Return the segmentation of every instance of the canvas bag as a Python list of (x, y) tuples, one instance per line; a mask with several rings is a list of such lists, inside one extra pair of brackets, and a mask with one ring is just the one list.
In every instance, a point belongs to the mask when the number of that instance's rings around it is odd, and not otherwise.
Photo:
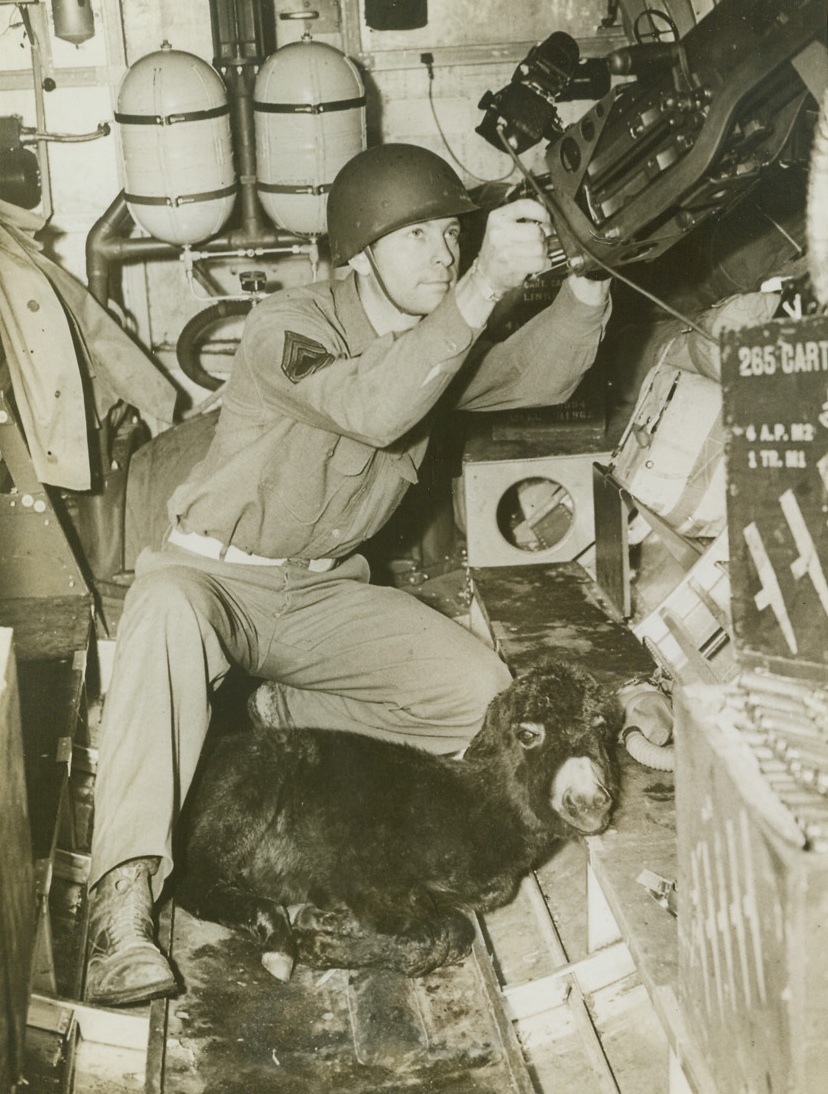
[(725, 475), (721, 385), (716, 381), (670, 363), (671, 342), (645, 378), (634, 411), (610, 462), (610, 468), (616, 478), (639, 503), (654, 512), (679, 533), (692, 538), (715, 537), (725, 526)]

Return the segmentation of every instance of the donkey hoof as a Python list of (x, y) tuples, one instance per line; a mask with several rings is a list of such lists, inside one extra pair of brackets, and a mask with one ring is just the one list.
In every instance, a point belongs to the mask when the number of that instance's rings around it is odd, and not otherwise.
[(264, 967), (273, 977), (282, 982), (288, 982), (291, 978), (294, 965), (294, 959), (290, 954), (280, 951), (267, 951), (262, 954), (261, 960)]

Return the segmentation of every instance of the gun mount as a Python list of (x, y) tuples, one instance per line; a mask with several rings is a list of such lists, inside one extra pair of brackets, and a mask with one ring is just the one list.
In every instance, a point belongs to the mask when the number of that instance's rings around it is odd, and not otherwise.
[[(697, 226), (740, 201), (767, 168), (787, 155), (813, 86), (825, 84), (825, 0), (723, 0), (680, 41), (632, 45), (606, 57), (611, 75), (634, 77), (609, 89), (578, 121), (552, 136), (545, 155), (548, 173), (537, 180), (553, 212), (560, 245), (569, 268), (582, 273), (655, 259)], [(498, 140), (515, 154), (519, 151), (510, 135), (520, 128), (514, 119), (504, 118), (497, 130)], [(492, 122), (489, 117), (487, 139), (491, 140)]]

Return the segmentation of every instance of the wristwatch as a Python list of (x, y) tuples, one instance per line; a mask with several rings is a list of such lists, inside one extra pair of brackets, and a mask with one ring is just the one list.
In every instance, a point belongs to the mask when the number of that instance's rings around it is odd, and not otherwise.
[(494, 289), (487, 281), (479, 268), (478, 258), (475, 258), (470, 268), (469, 273), (474, 279), (478, 290), (483, 297), (489, 302), (496, 303), (502, 299), (506, 295), (505, 292)]

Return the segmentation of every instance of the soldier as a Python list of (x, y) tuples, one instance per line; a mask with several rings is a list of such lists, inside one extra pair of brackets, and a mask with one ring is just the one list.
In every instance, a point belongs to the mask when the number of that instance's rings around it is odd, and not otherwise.
[(405, 742), (439, 753), (456, 753), (477, 733), (490, 699), (510, 683), (510, 672), (491, 649), (468, 631), (402, 590), (371, 585), (360, 546), (386, 523), (412, 482), (427, 450), (431, 413), (439, 403), (475, 412), (564, 402), (592, 363), (610, 311), (608, 283), (569, 276), (553, 303), (499, 345), (485, 342), (482, 331), (497, 300), (548, 264), (546, 240), (553, 228), (543, 205), (525, 198), (490, 212), (478, 258), (461, 278), (458, 272), (460, 217), (476, 209), (457, 175), (441, 157), (416, 145), (390, 144), (361, 152), (338, 173), (328, 197), (328, 227), (333, 263), (350, 268), (346, 276), (276, 293), (255, 307), (245, 325), (211, 448), (170, 502), (171, 527), (162, 550), (142, 553), (119, 628), (114, 671), (103, 713), (90, 884), (92, 888), (87, 999), (112, 1006), (174, 993), (174, 975), (155, 942), (153, 906), (172, 867), (171, 838), (208, 730), (211, 693), (234, 664), (256, 677), (278, 680), (279, 719), (298, 727), (333, 727)]

